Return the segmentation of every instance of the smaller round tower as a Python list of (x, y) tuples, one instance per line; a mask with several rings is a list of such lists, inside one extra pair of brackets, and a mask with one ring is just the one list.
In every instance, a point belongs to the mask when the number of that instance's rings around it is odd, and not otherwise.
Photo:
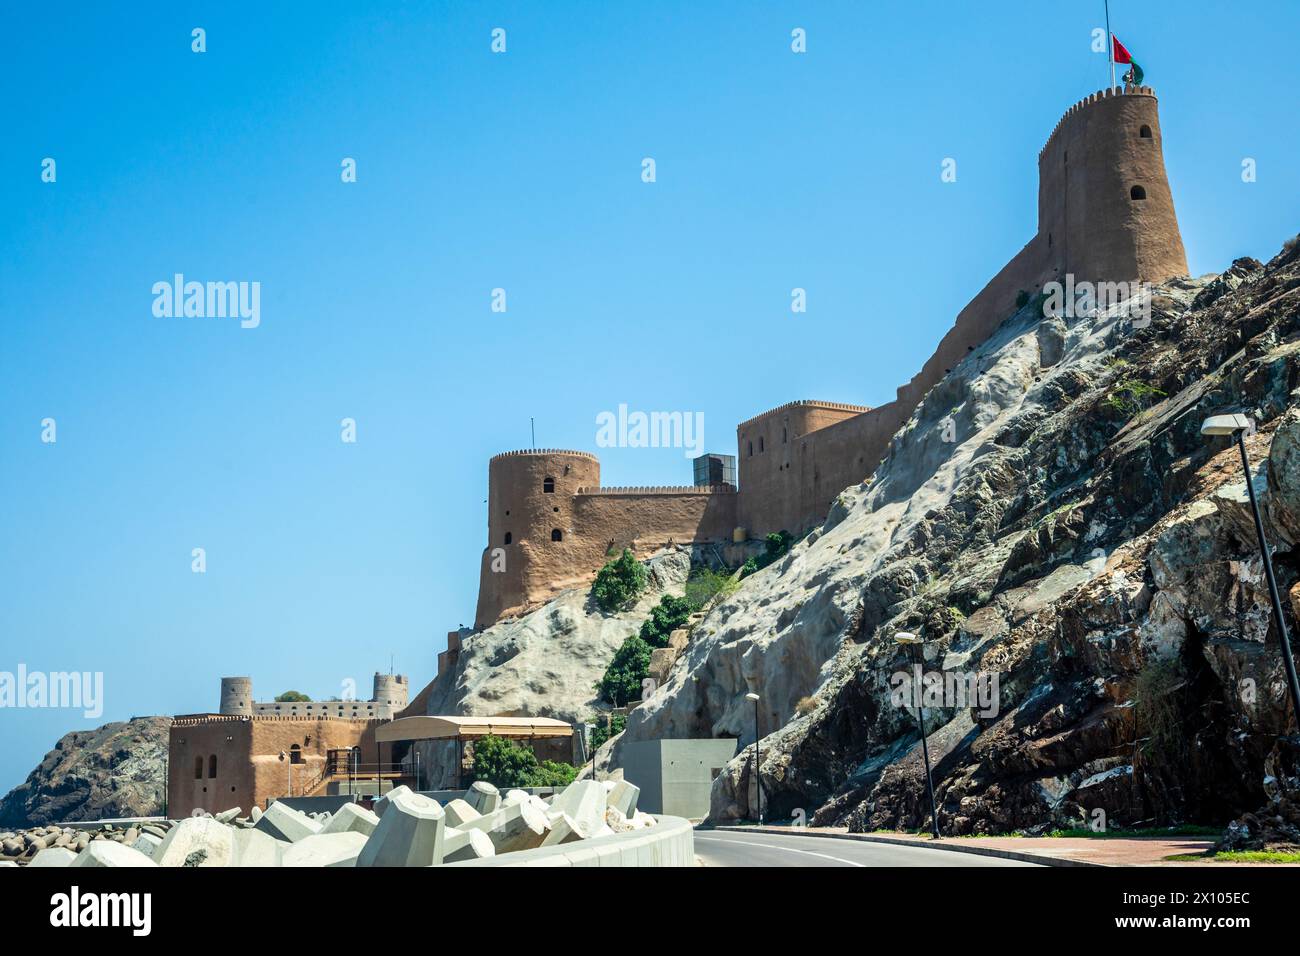
[(222, 677), (221, 682), (221, 688), (219, 713), (223, 715), (249, 716), (253, 714), (253, 697), (252, 682), (250, 677)]
[[(406, 675), (394, 675), (375, 672), (373, 683), (373, 701), (378, 705), (388, 705), (391, 714), (406, 707), (408, 700), (408, 684)], [(376, 711), (383, 711), (378, 706)]]

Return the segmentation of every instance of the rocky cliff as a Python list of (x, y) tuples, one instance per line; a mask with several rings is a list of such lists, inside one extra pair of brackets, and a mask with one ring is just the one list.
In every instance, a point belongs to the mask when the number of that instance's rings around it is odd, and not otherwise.
[[(1198, 426), (1211, 412), (1245, 411), (1260, 424), (1248, 443), (1282, 585), (1289, 590), (1300, 573), (1300, 374), (1300, 247), (1294, 241), (1267, 265), (1241, 259), (1220, 277), (1170, 282), (1155, 289), (1149, 321), (1123, 318), (1116, 309), (1046, 319), (1037, 300), (1024, 306), (928, 393), (869, 482), (841, 493), (823, 527), (705, 616), (665, 686), (629, 716), (626, 739), (733, 735), (751, 746), (756, 733), (747, 691), (760, 693), (761, 781), (770, 818), (803, 810), (814, 822), (867, 829), (922, 826), (927, 806), (915, 707), (894, 693), (910, 664), (894, 634), (920, 633), (929, 680), (994, 690), (980, 705), (937, 687), (925, 710), (942, 824), (948, 833), (995, 832), (1052, 825), (1219, 822), (1264, 803), (1289, 709), (1239, 458), (1224, 438), (1204, 440)], [(736, 758), (714, 784), (713, 819), (747, 816), (756, 791), (752, 748)]]
[(41, 826), (53, 823), (160, 814), (163, 808), (168, 737), (171, 721), (170, 717), (143, 717), (124, 722), (112, 722), (90, 731), (75, 731), (64, 735), (27, 778), (0, 801), (0, 826), (17, 827)]

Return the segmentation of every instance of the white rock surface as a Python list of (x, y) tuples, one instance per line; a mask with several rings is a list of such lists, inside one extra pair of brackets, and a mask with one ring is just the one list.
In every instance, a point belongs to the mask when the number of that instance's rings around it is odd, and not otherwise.
[(153, 867), (157, 865), (153, 860), (133, 848), (108, 840), (92, 841), (68, 866), (78, 868)]

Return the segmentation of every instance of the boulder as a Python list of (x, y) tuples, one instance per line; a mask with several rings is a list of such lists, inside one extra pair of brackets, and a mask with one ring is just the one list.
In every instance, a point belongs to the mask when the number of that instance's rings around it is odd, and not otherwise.
[(256, 824), (256, 828), (275, 838), (292, 843), (320, 832), (322, 825), (300, 811), (295, 810), (280, 801), (271, 804)]
[(444, 847), (442, 862), (447, 863), (491, 857), (495, 855), (495, 849), (491, 840), (484, 831), (473, 829), (460, 830), (448, 827), (445, 832)]
[(380, 822), (379, 815), (358, 805), (349, 803), (342, 806), (333, 814), (320, 831), (322, 835), (347, 832), (357, 832), (367, 837), (371, 835)]
[(367, 836), (359, 831), (351, 830), (309, 836), (285, 849), (281, 865), (285, 867), (355, 867), (359, 855), (367, 844)]
[(127, 846), (108, 840), (94, 841), (76, 856), (69, 866), (87, 868), (148, 867), (153, 867), (157, 865), (154, 861), (139, 851)]
[(152, 854), (152, 862), (165, 867), (224, 867), (230, 865), (234, 855), (233, 829), (208, 817), (193, 817), (183, 821), (169, 832)]
[(294, 844), (274, 838), (263, 831), (254, 828), (236, 830), (233, 835), (234, 851), (232, 865), (238, 867), (274, 867), (279, 866), (284, 852)]
[(356, 866), (425, 866), (442, 862), (446, 821), (443, 809), (436, 801), (408, 790), (406, 793), (393, 793), (377, 827), (366, 842), (356, 861)]
[(479, 815), (487, 815), (496, 811), (501, 806), (501, 796), (497, 787), (485, 781), (475, 781), (466, 793), (465, 800)]
[(65, 867), (70, 865), (78, 854), (65, 847), (51, 847), (38, 852), (27, 865), (31, 867)]

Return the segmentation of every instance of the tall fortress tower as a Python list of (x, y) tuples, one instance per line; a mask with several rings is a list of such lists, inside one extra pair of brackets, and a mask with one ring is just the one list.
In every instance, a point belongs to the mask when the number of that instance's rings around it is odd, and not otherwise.
[(581, 451), (540, 450), (511, 452), (494, 457), (489, 464), (489, 540), (482, 559), (476, 629), (548, 598), (560, 588), (586, 586), (609, 555), (629, 546), (641, 558), (665, 544), (713, 544), (760, 539), (767, 533), (785, 530), (797, 534), (821, 523), (840, 491), (868, 479), (886, 453), (893, 435), (905, 424), (925, 394), (1016, 311), (1024, 293), (1031, 297), (1049, 282), (1156, 283), (1189, 273), (1164, 164), (1157, 99), (1149, 87), (1102, 89), (1068, 108), (1039, 154), (1038, 231), (961, 312), (920, 371), (897, 391), (896, 400), (875, 408), (823, 401), (794, 401), (755, 416), (737, 427), (739, 484), (669, 488), (601, 488), (599, 460)]

